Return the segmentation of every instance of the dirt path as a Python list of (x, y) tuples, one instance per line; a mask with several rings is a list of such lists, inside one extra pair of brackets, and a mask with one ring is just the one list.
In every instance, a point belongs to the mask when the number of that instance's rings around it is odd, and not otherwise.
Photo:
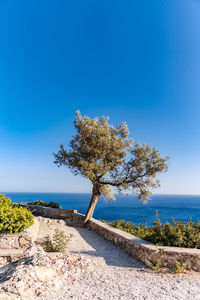
[(63, 229), (68, 236), (71, 232), (73, 236), (68, 246), (68, 251), (75, 254), (79, 254), (88, 258), (96, 264), (95, 272), (88, 271), (84, 276), (79, 278), (68, 286), (64, 287), (60, 294), (53, 299), (72, 299), (111, 300), (146, 299), (150, 300), (153, 299), (170, 300), (175, 299), (200, 300), (200, 275), (194, 273), (177, 275), (168, 273), (156, 273), (145, 267), (141, 262), (137, 261), (126, 254), (122, 250), (103, 238), (92, 230), (81, 228), (67, 227), (63, 220), (59, 221), (40, 218), (40, 225), (39, 238), (41, 239), (48, 234), (52, 234), (55, 228)]

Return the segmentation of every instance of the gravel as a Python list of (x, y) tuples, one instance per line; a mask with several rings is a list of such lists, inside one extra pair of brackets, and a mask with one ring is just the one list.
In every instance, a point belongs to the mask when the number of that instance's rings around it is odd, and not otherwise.
[[(108, 300), (149, 299), (170, 300), (175, 299), (200, 300), (200, 281), (199, 274), (194, 272), (189, 272), (177, 275), (164, 270), (157, 272), (151, 270), (144, 266), (142, 263), (127, 255), (119, 248), (104, 239), (92, 230), (81, 228), (67, 227), (63, 220), (52, 220), (39, 217), (40, 223), (39, 240), (41, 240), (48, 234), (52, 235), (55, 228), (63, 229), (68, 236), (71, 232), (74, 235), (68, 245), (66, 254), (51, 254), (55, 256), (49, 260), (46, 253), (41, 253), (41, 249), (39, 249), (40, 253), (33, 254), (31, 262), (30, 257), (31, 251), (26, 253), (27, 262), (21, 261), (15, 269), (14, 275), (8, 276), (7, 280), (3, 280), (1, 286), (5, 288), (0, 290), (0, 300), (11, 300), (15, 299), (23, 300), (27, 299), (58, 300), (66, 300), (70, 299), (79, 300), (85, 299), (90, 300)], [(18, 279), (23, 277), (28, 273), (32, 281), (21, 279), (25, 284), (32, 282), (32, 293), (29, 286), (29, 297), (14, 291), (12, 284), (15, 279), (15, 286)], [(40, 279), (40, 283), (35, 281), (33, 284), (35, 274), (44, 266), (44, 262), (51, 272), (49, 272), (49, 280)], [(2, 278), (1, 273), (5, 275), (5, 266), (3, 271), (0, 268), (0, 279)], [(37, 285), (37, 294), (34, 294), (34, 286)], [(24, 287), (21, 283), (20, 288), (24, 291)], [(50, 278), (52, 274), (54, 274), (54, 279)], [(51, 273), (53, 269), (57, 273)], [(14, 299), (12, 293), (16, 293)]]

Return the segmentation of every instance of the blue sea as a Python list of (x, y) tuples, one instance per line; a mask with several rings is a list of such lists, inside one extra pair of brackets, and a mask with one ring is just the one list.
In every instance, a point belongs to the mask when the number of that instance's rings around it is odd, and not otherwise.
[[(137, 196), (133, 195), (121, 195), (116, 197), (116, 201), (105, 201), (100, 199), (96, 207), (93, 217), (97, 219), (103, 219), (108, 221), (122, 219), (132, 222), (136, 224), (140, 223), (145, 224), (145, 223), (150, 224), (155, 220), (155, 211), (158, 210), (158, 215), (162, 222), (171, 221), (172, 216), (176, 220), (185, 221), (189, 221), (191, 216), (193, 222), (198, 222), (200, 219), (200, 195), (153, 195), (148, 203), (144, 205), (137, 200)], [(12, 202), (25, 202), (37, 200), (50, 201), (56, 201), (61, 205), (63, 209), (77, 209), (81, 213), (85, 214), (90, 200), (91, 194), (59, 193), (5, 193), (5, 195), (11, 198)]]

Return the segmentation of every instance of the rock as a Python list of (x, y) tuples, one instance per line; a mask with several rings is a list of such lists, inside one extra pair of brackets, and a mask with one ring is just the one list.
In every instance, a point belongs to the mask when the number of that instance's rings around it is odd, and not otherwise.
[(20, 247), (19, 244), (19, 235), (17, 234), (0, 234), (0, 249), (18, 249)]
[(44, 281), (53, 280), (55, 278), (57, 274), (56, 275), (56, 270), (52, 269), (53, 268), (48, 268), (44, 266), (35, 266), (35, 272), (37, 277), (40, 281)]
[(38, 245), (34, 245), (32, 246), (27, 249), (25, 249), (23, 253), (23, 257), (27, 257), (32, 256), (38, 253), (44, 253), (44, 251), (42, 247), (43, 246)]
[(25, 237), (20, 237), (19, 240), (19, 244), (20, 248), (22, 248), (29, 247), (31, 244), (31, 240), (29, 239), (30, 240), (23, 238)]
[(54, 265), (54, 267), (56, 270), (60, 270), (63, 266), (64, 264), (64, 260), (60, 259), (56, 260), (56, 261)]
[(39, 246), (35, 245), (24, 251), (23, 257), (13, 264), (8, 265), (5, 270), (1, 275), (0, 295), (3, 295), (0, 300), (17, 300), (19, 295), (23, 300), (28, 299), (36, 299), (38, 296), (42, 299), (54, 299), (55, 293), (62, 290), (62, 287), (69, 283), (75, 281), (87, 271), (88, 272), (96, 267), (91, 268), (92, 262), (78, 255), (70, 255), (67, 253), (47, 253)]
[(5, 257), (0, 257), (0, 267), (7, 264), (7, 258)]
[(16, 295), (11, 295), (3, 293), (4, 294), (0, 294), (0, 300), (21, 300), (21, 297), (20, 297)]
[(34, 224), (32, 225), (28, 228), (21, 232), (13, 234), (5, 233), (1, 233), (0, 236), (0, 249), (16, 249), (25, 248), (31, 246), (37, 238), (39, 229), (39, 223), (37, 219), (35, 217), (34, 219)]

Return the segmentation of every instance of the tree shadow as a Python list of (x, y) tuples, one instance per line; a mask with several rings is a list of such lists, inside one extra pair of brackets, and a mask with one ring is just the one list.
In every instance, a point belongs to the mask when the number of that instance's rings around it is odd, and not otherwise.
[(33, 258), (33, 256), (29, 256), (31, 257), (21, 258), (15, 262), (11, 263), (8, 264), (1, 267), (0, 268), (0, 284), (1, 284), (10, 279), (15, 272), (18, 265), (25, 264), (30, 262)]
[(75, 228), (83, 239), (93, 248), (93, 250), (83, 251), (85, 250), (79, 251), (73, 251), (73, 253), (78, 253), (93, 256), (95, 257), (104, 259), (104, 260), (108, 266), (112, 266), (130, 268), (137, 268), (141, 270), (142, 271), (147, 270), (147, 267), (141, 262), (135, 259), (127, 254), (120, 248), (104, 238), (94, 231), (86, 228), (75, 227)]
[(4, 266), (0, 267), (0, 284), (1, 284), (11, 278), (12, 274), (15, 272), (17, 265), (16, 263), (11, 263), (9, 264), (8, 264)]

